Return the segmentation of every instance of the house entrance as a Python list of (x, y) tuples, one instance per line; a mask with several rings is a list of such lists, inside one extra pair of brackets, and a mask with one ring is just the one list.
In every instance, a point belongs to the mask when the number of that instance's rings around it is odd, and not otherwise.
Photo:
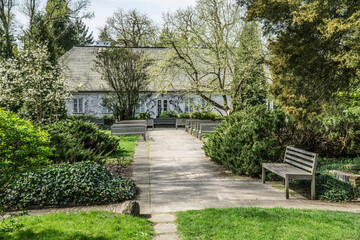
[(158, 112), (157, 117), (159, 117), (161, 113), (168, 110), (168, 100), (163, 100), (159, 99), (157, 102), (157, 107), (158, 111), (156, 112)]

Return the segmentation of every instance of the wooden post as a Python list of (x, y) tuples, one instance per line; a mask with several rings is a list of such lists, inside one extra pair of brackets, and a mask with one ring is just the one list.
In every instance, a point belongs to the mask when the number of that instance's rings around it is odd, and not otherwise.
[(262, 182), (264, 185), (265, 181), (265, 169), (266, 168), (262, 167)]
[(285, 175), (285, 187), (286, 195), (286, 199), (289, 199), (289, 179), (287, 175)]
[(315, 174), (313, 174), (311, 182), (311, 199), (314, 200), (315, 198)]

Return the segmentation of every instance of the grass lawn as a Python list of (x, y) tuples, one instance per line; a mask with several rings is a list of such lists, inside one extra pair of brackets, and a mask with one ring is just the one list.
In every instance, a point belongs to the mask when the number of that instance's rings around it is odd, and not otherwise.
[[(125, 151), (124, 158), (125, 156), (125, 163), (122, 163), (125, 165), (130, 164), (133, 158), (134, 152), (135, 152), (135, 148), (137, 145), (138, 140), (140, 135), (127, 135), (123, 136), (114, 136), (120, 139), (120, 145)], [(109, 162), (116, 160), (118, 158), (122, 157), (121, 153), (114, 153), (106, 160)], [(110, 135), (111, 135), (111, 130), (100, 130), (102, 131)]]
[(147, 220), (139, 217), (123, 216), (114, 216), (111, 212), (101, 211), (92, 211), (90, 212), (64, 213), (47, 214), (42, 216), (22, 217), (16, 218), (16, 223), (22, 225), (21, 227), (13, 232), (7, 233), (0, 231), (0, 239), (8, 239), (21, 240), (25, 239), (48, 240), (85, 240), (136, 239), (152, 239), (152, 224)]
[(233, 208), (229, 209), (210, 209), (195, 211), (177, 212), (177, 216), (178, 230), (184, 239), (284, 239), (360, 239), (360, 214), (339, 212), (276, 208), (269, 209), (261, 208)]

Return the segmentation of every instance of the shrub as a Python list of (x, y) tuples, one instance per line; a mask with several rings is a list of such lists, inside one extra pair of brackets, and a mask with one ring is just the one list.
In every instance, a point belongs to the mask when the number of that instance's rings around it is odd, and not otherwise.
[(173, 110), (169, 110), (171, 111), (163, 111), (159, 116), (159, 118), (175, 118), (179, 115), (178, 114), (176, 111)]
[(213, 120), (220, 119), (221, 117), (220, 115), (215, 113), (209, 112), (194, 112), (190, 114), (190, 118), (192, 119), (207, 120)]
[(51, 205), (66, 205), (70, 203), (78, 204), (99, 203), (109, 203), (118, 202), (134, 198), (137, 192), (137, 188), (135, 184), (132, 180), (113, 175), (100, 165), (92, 162), (78, 162), (80, 163), (62, 165), (52, 168), (46, 168), (36, 172), (28, 172), (23, 174), (18, 181), (13, 182), (4, 192), (0, 192), (0, 202), (7, 207), (16, 208), (22, 208), (33, 205), (38, 205), (42, 206)]
[(325, 116), (317, 121), (321, 122), (314, 126), (318, 129), (318, 134), (314, 134), (314, 136), (320, 136), (320, 139), (317, 140), (322, 156), (329, 156), (329, 152), (332, 157), (339, 156), (358, 156), (360, 153), (360, 148), (358, 147), (360, 144), (360, 107), (352, 107), (345, 110), (340, 114)]
[(142, 112), (137, 115), (137, 119), (150, 119), (150, 113), (144, 112)]
[(104, 121), (104, 125), (108, 126), (112, 126), (110, 125), (114, 124), (115, 120), (115, 117), (111, 114), (104, 114), (103, 117)]
[(322, 174), (316, 178), (316, 194), (318, 198), (322, 200), (326, 200), (334, 202), (346, 202), (348, 201), (357, 199), (359, 192), (358, 188), (352, 186), (350, 183), (344, 182), (329, 174)]
[(53, 163), (60, 163), (64, 162), (71, 163), (90, 160), (100, 163), (105, 158), (115, 151), (121, 151), (118, 139), (100, 131), (96, 125), (87, 121), (77, 120), (69, 120), (65, 121), (62, 121), (46, 126), (51, 138), (51, 146), (55, 148), (55, 153), (52, 159)]
[(189, 119), (190, 117), (190, 113), (180, 113), (179, 115), (178, 113), (178, 118)]
[(264, 105), (260, 106), (249, 106), (239, 112), (234, 113), (225, 119), (209, 137), (203, 148), (212, 161), (219, 163), (223, 165), (230, 170), (238, 174), (243, 174), (254, 177), (260, 176), (261, 172), (261, 166), (263, 162), (277, 162), (281, 161), (285, 147), (292, 135), (287, 128), (290, 121), (283, 112), (277, 109), (269, 112)]
[(48, 157), (52, 155), (52, 150), (49, 146), (50, 142), (47, 132), (42, 130), (38, 127), (34, 127), (30, 122), (19, 118), (16, 114), (0, 109), (0, 188), (11, 178), (25, 171), (33, 169), (48, 163)]

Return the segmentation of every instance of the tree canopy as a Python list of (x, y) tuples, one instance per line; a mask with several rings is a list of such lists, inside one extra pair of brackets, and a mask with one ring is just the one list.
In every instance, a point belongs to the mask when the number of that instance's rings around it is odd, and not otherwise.
[(148, 83), (147, 68), (150, 64), (150, 60), (142, 50), (137, 51), (120, 47), (110, 47), (98, 52), (96, 56), (95, 66), (95, 70), (102, 74), (102, 78), (106, 81), (109, 86), (114, 92), (107, 97), (104, 102), (105, 106), (112, 110), (115, 117), (118, 120), (132, 119), (135, 114), (135, 110), (138, 106), (140, 100), (145, 100), (146, 95), (140, 96), (140, 92), (147, 90)]
[(284, 107), (289, 112), (299, 120), (305, 120), (313, 114), (321, 111), (323, 104), (335, 99), (339, 91), (348, 92), (359, 84), (360, 70), (360, 2), (356, 0), (307, 0), (303, 1), (293, 0), (239, 0), (238, 2), (247, 7), (247, 20), (261, 20), (267, 33), (272, 35), (269, 46), (271, 57), (270, 61), (273, 80), (271, 91)]
[[(164, 15), (165, 24), (160, 38), (163, 46), (168, 47), (172, 51), (166, 51), (166, 55), (162, 56), (156, 67), (151, 72), (151, 79), (165, 90), (171, 85), (175, 76), (186, 76), (181, 90), (198, 95), (211, 105), (224, 111), (229, 115), (236, 109), (241, 109), (243, 104), (247, 104), (246, 95), (250, 97), (251, 85), (258, 87), (266, 83), (263, 67), (263, 57), (260, 37), (256, 23), (245, 23), (242, 19), (242, 11), (235, 1), (227, 0), (199, 0), (195, 7), (189, 7), (183, 10), (179, 10), (175, 13)], [(214, 96), (221, 96), (221, 100), (216, 100)], [(258, 91), (264, 91), (265, 87), (261, 86)]]
[(156, 41), (158, 28), (150, 18), (145, 14), (141, 13), (135, 9), (133, 10), (125, 11), (122, 9), (118, 9), (113, 15), (107, 19), (106, 26), (101, 30), (100, 38), (110, 40), (115, 44), (119, 46), (126, 47), (147, 47), (156, 45)]

